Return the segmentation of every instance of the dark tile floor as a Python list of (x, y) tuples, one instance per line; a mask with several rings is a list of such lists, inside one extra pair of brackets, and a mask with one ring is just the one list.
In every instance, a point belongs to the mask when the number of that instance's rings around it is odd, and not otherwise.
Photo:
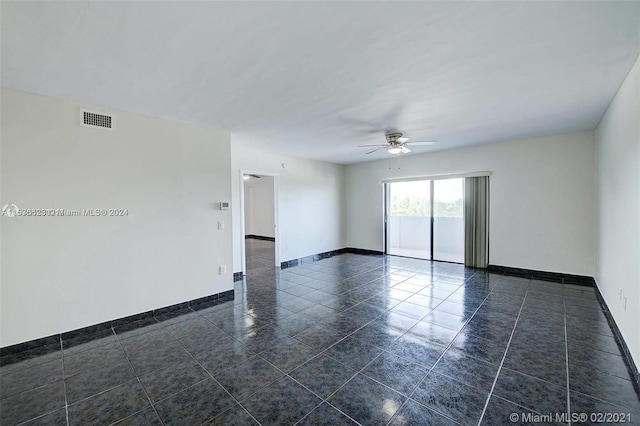
[[(587, 288), (499, 276), (457, 265), (410, 259), (347, 254), (280, 271), (268, 266), (249, 271), (246, 279), (235, 284), (235, 301), (135, 328), (115, 329), (106, 337), (1, 367), (0, 424), (8, 425), (24, 423), (61, 425), (252, 424), (498, 425), (511, 424), (509, 414), (530, 415), (556, 413), (630, 413), (631, 424), (640, 424), (640, 402), (592, 288)], [(535, 418), (520, 418), (515, 423), (535, 423)]]
[(247, 238), (245, 241), (246, 265), (247, 270), (254, 270), (262, 268), (273, 268), (275, 261), (275, 243), (270, 241), (261, 240), (252, 238)]

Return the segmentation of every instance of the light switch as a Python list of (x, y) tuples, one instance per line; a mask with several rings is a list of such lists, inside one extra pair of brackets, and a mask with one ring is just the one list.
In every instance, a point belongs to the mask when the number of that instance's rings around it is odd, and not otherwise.
[(224, 221), (218, 221), (218, 229), (220, 230), (224, 230), (225, 226), (225, 225)]

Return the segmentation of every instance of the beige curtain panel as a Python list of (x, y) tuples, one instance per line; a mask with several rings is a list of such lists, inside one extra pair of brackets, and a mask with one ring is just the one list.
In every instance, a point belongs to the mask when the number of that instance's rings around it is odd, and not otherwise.
[(464, 204), (465, 214), (465, 266), (480, 268), (487, 268), (489, 259), (488, 258), (489, 198), (489, 176), (480, 176), (478, 177), (469, 177), (465, 178), (465, 200)]

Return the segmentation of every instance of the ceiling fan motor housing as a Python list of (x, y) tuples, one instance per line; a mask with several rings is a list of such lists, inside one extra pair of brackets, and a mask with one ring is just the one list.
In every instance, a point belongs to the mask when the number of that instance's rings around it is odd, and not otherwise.
[(398, 142), (399, 142), (398, 139), (402, 137), (402, 133), (396, 132), (392, 133), (390, 133), (385, 135), (388, 143), (394, 145)]

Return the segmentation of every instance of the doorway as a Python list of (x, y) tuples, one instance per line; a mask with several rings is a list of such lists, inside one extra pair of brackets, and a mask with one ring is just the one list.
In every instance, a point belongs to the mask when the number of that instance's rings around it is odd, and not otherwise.
[(261, 269), (272, 269), (278, 264), (276, 230), (277, 212), (277, 176), (268, 174), (249, 172), (242, 172), (241, 178), (242, 192), (242, 241), (243, 273), (245, 274), (250, 271), (257, 271)]
[(460, 263), (464, 263), (464, 178), (459, 178), (448, 179), (414, 180), (385, 183), (386, 252), (391, 255)]

